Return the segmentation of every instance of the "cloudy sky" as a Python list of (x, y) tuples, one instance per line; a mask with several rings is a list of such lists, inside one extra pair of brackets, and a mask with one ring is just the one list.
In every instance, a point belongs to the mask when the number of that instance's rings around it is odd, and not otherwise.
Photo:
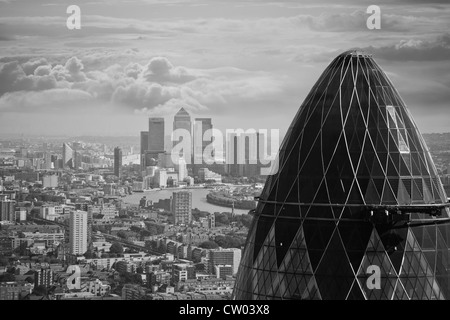
[[(315, 1), (215, 0), (126, 0), (57, 1), (53, 0), (0, 0), (0, 134), (51, 135), (137, 135), (146, 128), (148, 116), (165, 116), (170, 127), (173, 115), (182, 106), (195, 117), (212, 117), (214, 126), (220, 129), (231, 128), (278, 128), (284, 133), (303, 100), (322, 72), (336, 55), (351, 48), (361, 48), (371, 53), (395, 84), (422, 132), (450, 132), (450, 0), (348, 0), (340, 1), (324, 0)], [(77, 4), (81, 10), (81, 30), (69, 30), (66, 26), (67, 6)], [(381, 8), (381, 30), (369, 30), (366, 25), (368, 6), (376, 4)]]

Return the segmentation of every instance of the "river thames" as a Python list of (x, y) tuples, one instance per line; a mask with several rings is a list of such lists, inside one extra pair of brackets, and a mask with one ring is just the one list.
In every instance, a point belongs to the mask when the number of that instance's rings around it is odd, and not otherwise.
[[(140, 192), (136, 192), (131, 195), (128, 195), (122, 198), (124, 203), (133, 204), (139, 204), (140, 199), (146, 195), (146, 198), (155, 202), (161, 199), (167, 199), (171, 197), (174, 192), (183, 190), (192, 192), (192, 209), (198, 208), (199, 210), (206, 211), (211, 213), (218, 212), (231, 212), (231, 208), (219, 206), (212, 204), (207, 202), (206, 195), (212, 190), (208, 189), (200, 188), (185, 189), (179, 188), (181, 189), (165, 189), (161, 190)], [(234, 211), (235, 214), (247, 214), (250, 210), (236, 209)]]

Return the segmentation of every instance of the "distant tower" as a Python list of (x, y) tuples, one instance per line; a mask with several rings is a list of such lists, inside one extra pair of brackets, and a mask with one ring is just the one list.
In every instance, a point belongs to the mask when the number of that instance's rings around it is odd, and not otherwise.
[(235, 207), (235, 202), (233, 199), (232, 204), (232, 209), (231, 216), (234, 217), (235, 213), (234, 211)]
[(88, 232), (88, 212), (84, 211), (77, 210), (70, 213), (69, 228), (70, 249), (70, 253), (76, 255), (80, 255), (84, 254), (87, 250)]
[(151, 152), (164, 152), (165, 148), (164, 147), (164, 118), (156, 117), (151, 117), (153, 118), (149, 118), (149, 125), (148, 142), (148, 146), (147, 150)]
[(73, 158), (74, 154), (73, 150), (67, 143), (63, 143), (63, 152), (62, 150), (63, 158), (63, 167), (66, 168), (72, 168), (74, 167)]
[(118, 147), (117, 146), (114, 150), (114, 173), (117, 177), (121, 178), (122, 172), (122, 150)]
[[(182, 108), (175, 114), (174, 118), (173, 127), (173, 131), (177, 130), (178, 129), (182, 129), (186, 130), (188, 134), (191, 139), (190, 153), (192, 158), (192, 129), (191, 118), (188, 112), (183, 108)], [(177, 145), (181, 139), (178, 141), (173, 141), (173, 146)], [(187, 160), (186, 158), (187, 154), (180, 154), (180, 156), (182, 156)]]
[(187, 171), (187, 167), (186, 162), (184, 158), (180, 158), (177, 165), (176, 163), (176, 165), (178, 172), (178, 179), (179, 181), (183, 181), (188, 175)]
[(198, 169), (205, 167), (205, 164), (203, 156), (204, 151), (206, 147), (212, 143), (212, 137), (209, 139), (204, 139), (205, 132), (213, 129), (211, 118), (195, 118), (194, 125), (194, 130), (192, 138), (193, 142), (193, 164), (194, 162), (193, 170), (194, 175), (198, 175)]
[(12, 200), (6, 199), (6, 197), (2, 198), (0, 198), (0, 221), (6, 221), (15, 222), (15, 206), (16, 202)]
[(148, 152), (149, 142), (149, 132), (147, 131), (141, 131), (140, 136), (140, 157), (141, 155), (140, 161), (141, 165), (141, 169), (144, 170), (147, 166), (145, 156), (147, 150)]
[[(141, 132), (141, 168), (143, 172), (146, 167), (150, 166), (149, 162), (152, 158), (157, 160), (159, 155), (160, 154), (165, 152), (164, 140), (165, 134), (164, 136), (165, 129), (164, 118), (156, 117), (150, 117), (149, 120), (149, 132)], [(147, 146), (145, 143), (147, 140)]]

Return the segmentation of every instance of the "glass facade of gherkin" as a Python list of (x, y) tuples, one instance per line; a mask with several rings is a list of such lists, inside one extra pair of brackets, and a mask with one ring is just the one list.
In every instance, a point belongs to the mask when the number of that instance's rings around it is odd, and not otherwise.
[[(325, 300), (420, 299), (450, 299), (450, 228), (447, 198), (426, 145), (408, 110), (392, 83), (370, 55), (357, 51), (348, 51), (335, 58), (323, 73), (302, 104), (285, 137), (279, 152), (279, 171), (268, 177), (254, 214), (237, 276), (233, 297), (237, 300), (272, 299), (321, 299)], [(379, 267), (379, 273), (373, 273), (373, 266)]]

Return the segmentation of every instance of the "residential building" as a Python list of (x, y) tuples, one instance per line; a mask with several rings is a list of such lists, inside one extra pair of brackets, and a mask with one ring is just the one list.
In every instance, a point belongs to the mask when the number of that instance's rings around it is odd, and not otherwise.
[(179, 225), (179, 224), (188, 225), (192, 222), (192, 216), (191, 212), (192, 208), (192, 193), (188, 191), (180, 191), (178, 192), (174, 192), (172, 198), (172, 202), (171, 209), (173, 216), (174, 220), (174, 224)]
[(88, 213), (85, 211), (76, 210), (76, 211), (70, 213), (69, 229), (70, 249), (70, 253), (76, 255), (83, 255), (87, 250), (88, 226)]

